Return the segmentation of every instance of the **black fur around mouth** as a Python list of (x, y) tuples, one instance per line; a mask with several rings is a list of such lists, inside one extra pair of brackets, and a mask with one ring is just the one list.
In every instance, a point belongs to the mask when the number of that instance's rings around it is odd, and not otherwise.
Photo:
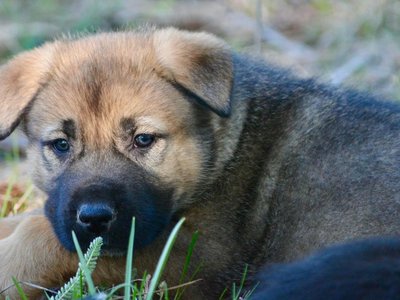
[[(117, 162), (115, 170), (104, 169), (96, 170), (97, 174), (103, 171), (104, 177), (95, 176), (83, 169), (84, 165), (75, 166), (66, 172), (57, 179), (55, 188), (49, 192), (49, 197), (45, 207), (46, 215), (50, 221), (58, 238), (65, 248), (71, 251), (76, 251), (72, 239), (72, 231), (74, 231), (82, 248), (87, 248), (92, 240), (99, 235), (104, 239), (104, 251), (111, 253), (124, 253), (127, 248), (131, 228), (132, 218), (135, 217), (135, 248), (139, 249), (148, 245), (161, 233), (171, 220), (171, 189), (162, 188), (161, 184), (154, 184), (155, 179), (147, 175), (135, 165)], [(115, 176), (105, 177), (106, 174)]]

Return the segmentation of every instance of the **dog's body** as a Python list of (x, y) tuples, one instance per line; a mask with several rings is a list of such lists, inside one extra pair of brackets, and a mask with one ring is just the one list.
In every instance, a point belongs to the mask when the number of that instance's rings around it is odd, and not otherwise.
[[(4, 138), (21, 122), (30, 142), (28, 151), (35, 167), (35, 183), (50, 196), (45, 211), (63, 247), (59, 245), (47, 220), (42, 216), (29, 217), (8, 237), (0, 241), (0, 258), (11, 263), (0, 264), (0, 288), (9, 284), (11, 275), (46, 286), (58, 285), (76, 270), (76, 257), (63, 248), (74, 250), (69, 233), (74, 229), (84, 246), (98, 233), (105, 237), (107, 253), (120, 254), (126, 245), (132, 215), (137, 217), (137, 249), (135, 253), (135, 265), (140, 272), (153, 270), (170, 228), (181, 215), (188, 218), (172, 252), (165, 277), (170, 286), (178, 283), (187, 248), (194, 230), (201, 232), (192, 261), (193, 268), (202, 265), (199, 275), (203, 282), (190, 288), (187, 297), (205, 299), (215, 297), (227, 286), (240, 279), (246, 263), (254, 273), (265, 263), (291, 261), (330, 243), (367, 236), (400, 234), (400, 109), (398, 105), (378, 101), (368, 96), (350, 91), (338, 91), (309, 80), (298, 79), (287, 72), (270, 67), (262, 62), (231, 53), (221, 41), (205, 34), (193, 34), (167, 29), (153, 32), (104, 34), (71, 41), (60, 41), (21, 55), (0, 70), (0, 137)], [(110, 256), (103, 259), (95, 276), (98, 281), (113, 283), (122, 281), (124, 257)], [(11, 251), (23, 243), (25, 250)]]

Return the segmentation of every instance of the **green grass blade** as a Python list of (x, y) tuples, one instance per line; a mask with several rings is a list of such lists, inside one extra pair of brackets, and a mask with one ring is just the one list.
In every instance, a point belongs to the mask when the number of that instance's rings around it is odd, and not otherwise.
[(80, 272), (79, 281), (79, 290), (81, 293), (81, 295), (83, 295), (84, 287), (84, 278), (82, 272)]
[(140, 283), (139, 291), (141, 292), (138, 297), (139, 299), (140, 300), (144, 299), (143, 298), (146, 282), (146, 279), (148, 275), (146, 270), (145, 270), (142, 277), (141, 284)]
[(13, 134), (11, 137), (12, 147), (12, 158), (15, 163), (18, 163), (20, 160), (20, 150), (19, 146), (18, 139), (17, 135)]
[(133, 217), (132, 220), (131, 228), (128, 247), (127, 257), (126, 262), (125, 279), (124, 300), (130, 300), (131, 292), (132, 270), (133, 256), (134, 246), (135, 226), (135, 217)]
[(13, 204), (12, 210), (13, 214), (18, 214), (21, 208), (22, 207), (27, 206), (30, 198), (31, 198), (32, 195), (34, 190), (34, 185), (31, 183), (29, 183), (22, 196), (14, 203)]
[(245, 293), (242, 297), (243, 300), (249, 300), (252, 295), (258, 286), (259, 285), (259, 281), (258, 283), (256, 283), (254, 287), (250, 290)]
[(244, 286), (245, 281), (247, 276), (248, 270), (248, 266), (246, 263), (244, 270), (241, 280), (240, 284), (239, 289), (237, 292), (236, 297), (234, 299), (238, 300), (240, 297), (240, 295)]
[[(111, 299), (113, 295), (121, 289), (124, 288), (125, 290), (125, 286), (126, 284), (124, 283), (120, 283), (122, 284), (119, 284), (115, 286), (109, 291), (107, 291), (107, 299)], [(134, 285), (130, 284), (130, 288), (133, 288), (133, 286)]]
[(224, 297), (228, 290), (226, 287), (221, 294), (218, 300), (220, 300), (224, 299)]
[(17, 180), (17, 174), (13, 172), (12, 176), (9, 181), (3, 200), (3, 202), (0, 214), (0, 218), (6, 217), (5, 216), (7, 212), (8, 203), (9, 203), (11, 199), (11, 195), (12, 189), (14, 185)]
[(86, 260), (83, 254), (76, 236), (74, 232), (72, 232), (73, 241), (79, 258), (80, 263), (80, 267), (84, 273), (85, 279), (87, 283), (90, 295), (95, 295), (96, 291), (93, 281), (91, 277), (91, 273), (87, 266), (87, 262), (91, 261), (90, 260)]
[(199, 233), (198, 231), (195, 231), (192, 237), (192, 239), (188, 249), (187, 255), (186, 255), (184, 267), (179, 281), (179, 284), (182, 284), (187, 274), (191, 259), (193, 253), (194, 247), (198, 239)]
[(161, 298), (165, 300), (169, 300), (168, 287), (167, 283), (164, 281), (159, 285), (159, 289), (162, 296)]
[(20, 299), (24, 300), (28, 300), (27, 296), (26, 295), (22, 289), (18, 281), (13, 277), (12, 276), (12, 280), (15, 286), (20, 297)]
[(233, 300), (237, 300), (238, 297), (236, 291), (236, 283), (233, 283), (232, 288), (232, 298)]
[[(198, 239), (199, 233), (198, 231), (195, 231), (192, 237), (192, 239), (190, 245), (189, 245), (187, 254), (185, 259), (185, 263), (183, 269), (179, 282), (179, 284), (183, 284), (187, 274), (191, 259), (195, 245)], [(175, 300), (177, 300), (181, 298), (183, 293), (185, 289), (185, 287), (181, 288), (179, 288), (176, 292), (174, 299)]]
[(27, 187), (23, 194), (18, 201), (20, 202), (24, 202), (28, 200), (29, 197), (31, 196), (34, 189), (34, 186), (31, 182)]
[(168, 258), (173, 245), (177, 237), (179, 231), (181, 227), (185, 220), (185, 218), (182, 218), (175, 226), (172, 231), (163, 250), (159, 260), (157, 264), (156, 269), (153, 275), (148, 292), (146, 296), (146, 300), (152, 300), (155, 291), (158, 283), (160, 279)]

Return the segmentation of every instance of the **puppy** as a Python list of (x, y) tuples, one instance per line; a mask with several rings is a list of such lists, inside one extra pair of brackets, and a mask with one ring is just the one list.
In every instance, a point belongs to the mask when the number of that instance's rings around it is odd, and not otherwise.
[[(170, 257), (164, 276), (170, 287), (178, 284), (187, 249), (194, 231), (199, 230), (199, 237), (192, 260), (189, 276), (200, 266), (201, 283), (188, 287), (187, 299), (216, 299), (225, 288), (240, 279), (244, 266), (248, 264), (251, 275), (267, 263), (292, 261), (331, 243), (370, 236), (399, 234), (400, 230), (400, 108), (397, 104), (380, 101), (362, 93), (341, 90), (320, 84), (311, 79), (299, 79), (289, 72), (272, 67), (258, 59), (251, 59), (231, 51), (223, 41), (207, 33), (192, 33), (168, 28), (133, 32), (103, 33), (76, 39), (59, 40), (21, 54), (0, 69), (0, 138), (4, 139), (19, 125), (29, 139), (28, 153), (36, 185), (48, 195), (44, 215), (26, 217), (9, 236), (0, 241), (0, 289), (9, 286), (12, 276), (47, 287), (59, 285), (75, 273), (77, 262), (70, 231), (75, 231), (83, 249), (96, 235), (104, 238), (104, 256), (94, 275), (96, 282), (104, 284), (120, 283), (123, 279), (124, 257), (133, 215), (136, 219), (135, 266), (140, 274), (153, 271), (169, 231), (182, 215), (187, 219)], [(39, 291), (27, 288), (27, 293), (33, 296)], [(15, 288), (2, 294), (15, 295)], [(6, 218), (1, 226), (10, 227)]]

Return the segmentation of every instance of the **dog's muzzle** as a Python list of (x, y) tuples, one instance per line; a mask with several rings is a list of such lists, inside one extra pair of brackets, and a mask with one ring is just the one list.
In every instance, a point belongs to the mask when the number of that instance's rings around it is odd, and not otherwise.
[[(123, 253), (127, 248), (133, 218), (135, 218), (135, 247), (139, 249), (151, 243), (164, 229), (171, 219), (170, 199), (172, 191), (160, 189), (160, 185), (151, 184), (142, 173), (130, 171), (129, 176), (122, 176), (115, 175), (111, 178), (96, 176), (84, 178), (67, 174), (62, 178), (54, 190), (49, 193), (49, 198), (46, 204), (46, 214), (52, 224), (59, 239), (65, 248), (71, 251), (75, 250), (71, 232), (75, 232), (82, 249), (88, 247), (93, 239), (99, 236), (103, 238), (103, 250), (110, 254)], [(128, 177), (130, 180), (122, 180)]]

